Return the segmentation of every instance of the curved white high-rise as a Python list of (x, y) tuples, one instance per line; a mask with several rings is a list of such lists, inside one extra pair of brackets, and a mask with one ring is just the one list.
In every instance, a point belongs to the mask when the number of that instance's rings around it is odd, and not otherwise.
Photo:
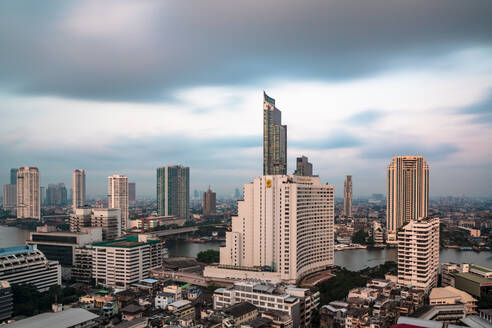
[(74, 212), (77, 208), (81, 208), (85, 205), (86, 191), (86, 185), (85, 181), (86, 181), (85, 171), (82, 169), (75, 169), (73, 173), (72, 182), (73, 182), (72, 186), (73, 192), (73, 208)]

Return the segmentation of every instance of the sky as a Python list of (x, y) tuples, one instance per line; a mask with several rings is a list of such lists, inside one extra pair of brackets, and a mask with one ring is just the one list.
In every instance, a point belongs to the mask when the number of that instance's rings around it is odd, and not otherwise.
[(107, 175), (124, 174), (137, 183), (137, 197), (155, 196), (156, 167), (172, 164), (182, 164), (191, 167), (191, 189), (205, 190), (209, 185), (220, 195), (228, 195), (262, 173), (262, 90), (275, 99), (288, 130), (288, 172), (295, 171), (295, 157), (308, 156), (321, 180), (335, 185), (337, 196), (342, 195), (344, 175), (353, 175), (354, 198), (386, 192), (386, 168), (394, 155), (424, 155), (430, 166), (430, 196), (492, 196), (492, 0), (394, 0), (228, 1), (224, 0), (190, 1), (117, 0), (99, 1), (30, 1), (2, 0), (0, 4), (0, 184), (8, 183), (10, 167), (37, 166), (41, 173), (41, 185), (63, 182), (70, 188), (73, 168), (84, 168), (87, 175), (87, 190), (90, 195), (106, 195)]

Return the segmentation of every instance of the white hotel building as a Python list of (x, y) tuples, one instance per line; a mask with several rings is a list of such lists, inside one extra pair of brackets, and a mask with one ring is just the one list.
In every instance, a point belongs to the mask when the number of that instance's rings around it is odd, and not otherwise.
[(240, 279), (258, 279), (277, 282), (296, 283), (303, 277), (313, 272), (320, 271), (333, 264), (334, 242), (333, 230), (334, 214), (334, 187), (328, 184), (322, 185), (319, 178), (289, 175), (268, 175), (256, 178), (252, 183), (244, 185), (244, 200), (238, 201), (238, 216), (232, 218), (232, 231), (226, 233), (226, 245), (220, 249), (220, 266), (206, 266), (204, 275), (210, 277)]
[(433, 288), (437, 286), (437, 279), (439, 263), (439, 218), (429, 218), (423, 219), (413, 220), (399, 230), (397, 235), (398, 239), (398, 284), (412, 287), (423, 290), (427, 293)]

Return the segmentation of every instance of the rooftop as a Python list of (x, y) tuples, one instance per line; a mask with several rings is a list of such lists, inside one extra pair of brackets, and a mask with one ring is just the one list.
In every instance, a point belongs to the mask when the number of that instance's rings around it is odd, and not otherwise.
[(30, 252), (34, 251), (34, 246), (32, 245), (22, 245), (20, 246), (15, 246), (4, 248), (0, 248), (0, 256), (13, 255), (21, 254)]
[[(492, 283), (492, 278), (486, 278), (476, 274), (472, 273), (454, 273), (455, 276), (464, 278), (465, 279), (470, 280), (477, 283), (481, 284), (488, 283)], [(1, 252), (0, 254), (1, 256)]]
[(54, 313), (52, 312), (40, 314), (6, 325), (5, 328), (43, 328), (47, 327), (54, 328), (66, 328), (75, 326), (84, 323), (84, 322), (98, 318), (98, 316), (82, 308), (73, 308), (63, 311)]
[(138, 236), (126, 236), (126, 237), (122, 239), (106, 241), (104, 242), (94, 243), (93, 246), (98, 247), (108, 247), (125, 248), (129, 248), (142, 246), (144, 245), (160, 243), (162, 241), (158, 240), (147, 240), (147, 242), (142, 242), (138, 241)]
[(224, 312), (233, 316), (234, 317), (239, 317), (255, 310), (257, 310), (256, 306), (248, 302), (240, 302), (242, 303), (237, 303), (225, 309)]

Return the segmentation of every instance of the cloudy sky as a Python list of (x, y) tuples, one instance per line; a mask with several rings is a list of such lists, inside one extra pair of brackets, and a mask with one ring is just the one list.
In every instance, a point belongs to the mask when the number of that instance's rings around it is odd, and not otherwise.
[(0, 2), (0, 173), (0, 183), (8, 183), (9, 168), (28, 165), (40, 167), (42, 185), (63, 181), (71, 187), (71, 173), (74, 168), (86, 168), (89, 194), (106, 194), (106, 176), (116, 173), (124, 174), (137, 183), (138, 197), (155, 195), (155, 167), (176, 163), (191, 166), (191, 189), (204, 189), (210, 184), (220, 195), (226, 195), (262, 173), (262, 90), (274, 98), (288, 127), (288, 171), (293, 172), (297, 155), (307, 155), (322, 179), (335, 185), (338, 195), (342, 194), (344, 174), (353, 174), (355, 197), (385, 192), (385, 170), (393, 155), (425, 155), (431, 167), (431, 196), (451, 195), (492, 196), (492, 0), (395, 0), (229, 1), (223, 0), (191, 1), (31, 1), (5, 0)]

